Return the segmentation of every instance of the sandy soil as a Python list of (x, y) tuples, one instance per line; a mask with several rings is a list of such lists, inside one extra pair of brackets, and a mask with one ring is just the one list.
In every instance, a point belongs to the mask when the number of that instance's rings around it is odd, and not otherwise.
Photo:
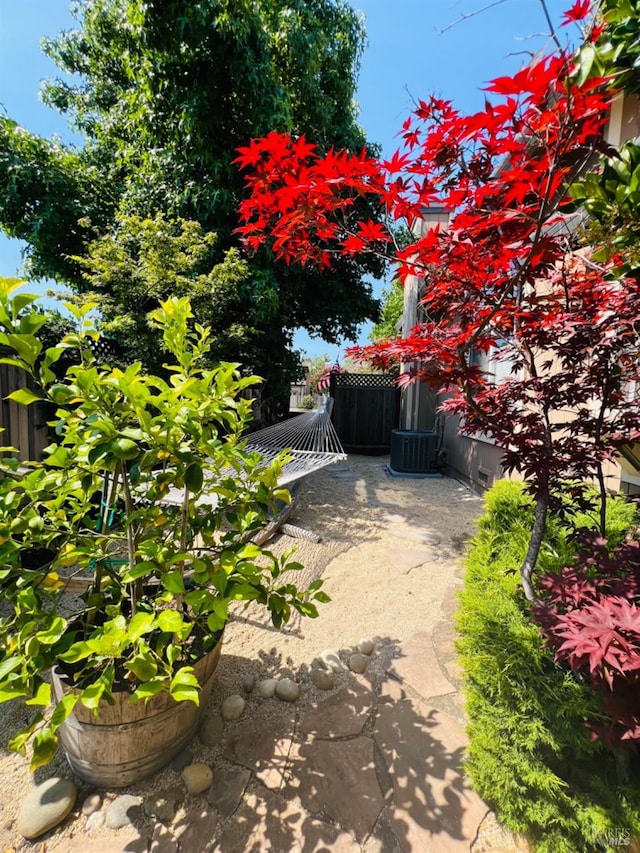
[[(313, 660), (325, 647), (348, 653), (363, 638), (375, 639), (376, 647), (371, 669), (384, 671), (399, 644), (450, 619), (455, 601), (455, 589), (461, 582), (461, 557), (482, 507), (481, 500), (460, 483), (451, 479), (402, 479), (389, 477), (385, 469), (386, 457), (350, 456), (346, 464), (316, 473), (306, 482), (291, 523), (313, 531), (322, 538), (319, 543), (279, 536), (271, 542), (274, 550), (297, 548), (296, 558), (304, 565), (299, 582), (321, 578), (332, 603), (322, 606), (318, 620), (295, 620), (281, 633), (270, 628), (260, 613), (250, 609), (239, 614), (226, 630), (224, 649), (210, 705), (217, 708), (230, 693), (242, 692), (242, 680), (249, 673), (258, 679), (285, 675), (295, 678), (303, 687), (302, 701), (314, 694), (308, 675)], [(79, 810), (90, 789), (75, 779), (80, 791), (75, 811), (59, 829), (34, 842), (27, 842), (16, 832), (15, 823), (22, 800), (32, 785), (56, 774), (74, 778), (61, 754), (32, 777), (25, 758), (0, 750), (0, 851), (45, 851), (62, 839), (82, 836), (85, 820)], [(104, 792), (107, 799), (124, 792), (142, 795), (180, 783), (179, 775), (170, 768), (127, 790)], [(0, 707), (0, 741), (3, 745), (16, 721), (25, 716), (25, 708), (16, 703)], [(193, 740), (194, 759), (213, 763), (222, 758)], [(433, 543), (418, 542), (415, 531), (433, 535)], [(413, 567), (413, 551), (426, 558), (423, 564)], [(99, 833), (109, 837), (109, 829)]]

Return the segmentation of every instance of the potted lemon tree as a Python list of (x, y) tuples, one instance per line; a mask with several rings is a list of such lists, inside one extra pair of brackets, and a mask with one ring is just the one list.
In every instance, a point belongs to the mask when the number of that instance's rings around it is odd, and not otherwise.
[[(73, 308), (78, 330), (45, 350), (36, 333), (46, 317), (33, 310), (34, 297), (16, 292), (14, 283), (0, 284), (0, 340), (7, 362), (26, 371), (31, 384), (8, 395), (13, 401), (27, 406), (44, 400), (53, 406), (56, 438), (37, 461), (21, 462), (5, 447), (0, 465), (0, 702), (20, 698), (33, 713), (26, 727), (11, 738), (10, 747), (30, 755), (33, 769), (49, 761), (61, 740), (74, 771), (96, 784), (126, 785), (170, 761), (193, 734), (211, 686), (223, 630), (235, 603), (256, 602), (269, 610), (275, 626), (285, 623), (294, 611), (316, 617), (316, 603), (327, 599), (317, 583), (302, 591), (283, 572), (301, 567), (286, 556), (279, 558), (251, 540), (266, 523), (276, 501), (288, 500), (288, 493), (277, 486), (280, 462), (268, 463), (243, 447), (242, 435), (250, 416), (250, 402), (240, 394), (257, 379), (239, 375), (237, 364), (206, 365), (208, 330), (193, 324), (188, 299), (169, 299), (150, 315), (167, 352), (166, 375), (146, 375), (138, 362), (122, 369), (96, 363), (91, 344), (98, 336), (88, 315), (91, 307)], [(52, 559), (37, 568), (25, 561), (25, 554), (45, 549)], [(86, 591), (76, 597), (67, 591), (81, 580)], [(65, 370), (57, 369), (64, 353)]]

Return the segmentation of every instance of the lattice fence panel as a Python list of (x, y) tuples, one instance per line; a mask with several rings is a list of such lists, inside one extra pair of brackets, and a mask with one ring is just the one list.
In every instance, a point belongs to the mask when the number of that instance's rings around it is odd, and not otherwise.
[(336, 373), (331, 375), (331, 382), (335, 383), (336, 387), (389, 388), (395, 388), (397, 385), (397, 377), (386, 374), (346, 373)]

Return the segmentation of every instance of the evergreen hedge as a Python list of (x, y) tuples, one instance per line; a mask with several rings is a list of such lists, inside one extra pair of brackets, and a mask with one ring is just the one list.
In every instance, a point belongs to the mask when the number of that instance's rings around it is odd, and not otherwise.
[[(598, 741), (593, 741), (584, 720), (598, 717), (598, 698), (569, 669), (555, 665), (552, 654), (545, 646), (539, 627), (529, 619), (527, 603), (519, 587), (519, 567), (525, 554), (533, 517), (533, 505), (519, 483), (501, 480), (487, 493), (485, 512), (468, 554), (466, 575), (457, 618), (459, 656), (464, 672), (470, 743), (466, 768), (478, 793), (493, 807), (504, 825), (529, 837), (538, 853), (589, 853), (624, 849), (614, 844), (627, 833), (640, 838), (640, 774), (634, 757), (631, 776), (626, 785), (618, 781), (615, 757)], [(572, 550), (571, 530), (578, 526), (595, 526), (595, 520), (586, 513), (573, 513), (570, 522), (552, 517), (539, 563), (540, 571), (554, 570), (564, 565)], [(618, 543), (638, 520), (635, 507), (620, 497), (609, 502), (606, 527), (610, 543)]]

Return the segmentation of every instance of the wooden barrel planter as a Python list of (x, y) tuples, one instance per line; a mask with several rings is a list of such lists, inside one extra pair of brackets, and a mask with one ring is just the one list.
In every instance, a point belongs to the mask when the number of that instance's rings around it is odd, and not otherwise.
[[(220, 657), (222, 642), (222, 636), (212, 650), (195, 664), (194, 673), (201, 685), (199, 706), (190, 701), (177, 702), (167, 693), (158, 694), (147, 702), (130, 702), (130, 693), (114, 693), (116, 705), (100, 702), (97, 717), (79, 701), (72, 713), (58, 731), (69, 765), (80, 778), (99, 787), (124, 787), (135, 783), (164, 767), (184, 748), (194, 735), (211, 693), (215, 671)], [(55, 667), (52, 673), (53, 696), (56, 702), (72, 689), (68, 679)]]

